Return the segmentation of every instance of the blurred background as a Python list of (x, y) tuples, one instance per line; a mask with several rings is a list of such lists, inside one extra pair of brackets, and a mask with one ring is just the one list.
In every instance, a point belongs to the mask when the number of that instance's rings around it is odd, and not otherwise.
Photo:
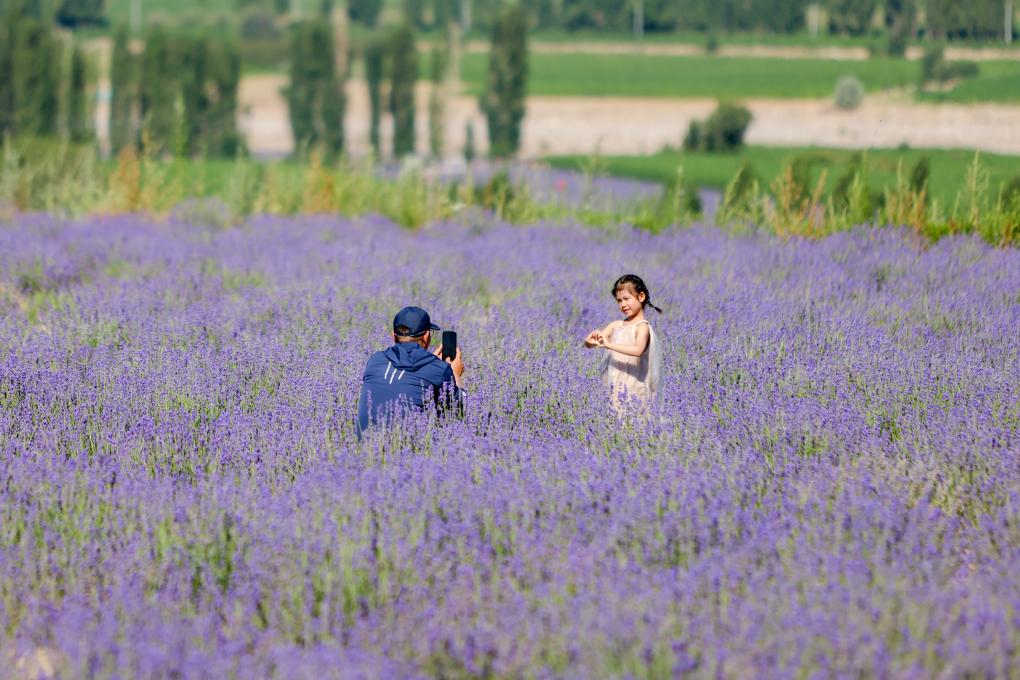
[(992, 188), (1020, 186), (1020, 51), (1015, 47), (1017, 8), (1011, 0), (498, 0), (0, 0), (0, 130), (9, 144), (45, 145), (47, 140), (93, 148), (104, 158), (128, 149), (152, 157), (252, 158), (261, 160), (363, 158), (457, 169), (485, 157), (526, 159), (560, 167), (669, 183), (681, 167), (687, 183), (721, 189), (751, 167), (765, 182), (789, 168), (806, 188), (825, 170), (825, 190), (846, 192), (867, 158), (870, 182), (887, 183), (904, 174), (935, 194), (956, 192), (977, 150)]

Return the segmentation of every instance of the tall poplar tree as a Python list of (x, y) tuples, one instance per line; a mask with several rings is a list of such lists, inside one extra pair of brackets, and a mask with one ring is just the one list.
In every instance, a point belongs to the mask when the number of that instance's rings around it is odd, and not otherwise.
[(143, 134), (147, 139), (148, 149), (160, 154), (170, 149), (178, 126), (177, 99), (180, 91), (178, 61), (169, 35), (161, 27), (155, 27), (148, 32), (141, 61), (139, 89)]
[(60, 46), (54, 37), (50, 26), (35, 18), (21, 17), (13, 31), (14, 46), (12, 60), (13, 129), (17, 134), (40, 135), (53, 135), (57, 132), (58, 112), (58, 93), (60, 85)]
[(387, 44), (379, 37), (372, 37), (366, 46), (364, 55), (365, 63), (365, 75), (367, 84), (370, 113), (370, 123), (369, 136), (371, 145), (377, 157), (381, 152), (380, 127), (382, 108), (382, 86), (385, 74)]
[(127, 145), (137, 144), (136, 110), (137, 100), (137, 80), (136, 75), (137, 61), (129, 48), (129, 34), (127, 26), (119, 25), (115, 30), (110, 70), (111, 92), (111, 99), (109, 123), (110, 147), (115, 153)]
[(70, 70), (68, 82), (69, 91), (67, 113), (67, 128), (70, 138), (77, 142), (84, 142), (92, 138), (93, 130), (87, 95), (87, 64), (85, 54), (79, 46), (75, 45), (72, 49), (70, 57)]
[(298, 23), (294, 26), (291, 43), (290, 82), (287, 92), (290, 119), (296, 150), (319, 148), (331, 156), (341, 153), (345, 144), (344, 121), (346, 98), (344, 90), (345, 74), (339, 74), (336, 70), (333, 29), (328, 21), (317, 20)]
[(524, 117), (528, 72), (527, 37), (527, 15), (522, 7), (515, 5), (503, 10), (493, 25), (486, 90), (482, 98), (481, 107), (487, 119), (491, 155), (498, 158), (511, 156), (519, 150), (522, 122)]
[(404, 156), (414, 152), (416, 139), (415, 130), (415, 86), (419, 73), (419, 66), (414, 33), (410, 24), (405, 22), (393, 32), (390, 43), (390, 111), (393, 117), (394, 127), (393, 150), (395, 156)]
[(13, 133), (14, 129), (14, 89), (13, 56), (16, 16), (11, 8), (5, 7), (1, 16), (0, 29), (0, 135)]

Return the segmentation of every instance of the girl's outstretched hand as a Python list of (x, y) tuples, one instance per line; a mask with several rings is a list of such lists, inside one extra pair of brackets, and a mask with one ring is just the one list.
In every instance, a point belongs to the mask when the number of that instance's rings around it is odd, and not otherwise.
[(604, 339), (600, 331), (596, 330), (592, 330), (586, 337), (584, 342), (585, 346), (591, 348), (604, 346)]

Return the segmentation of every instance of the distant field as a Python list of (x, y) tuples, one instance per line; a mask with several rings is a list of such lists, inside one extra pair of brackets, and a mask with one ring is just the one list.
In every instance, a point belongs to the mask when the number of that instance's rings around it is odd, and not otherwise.
[[(823, 169), (828, 169), (828, 189), (832, 189), (838, 179), (845, 171), (856, 152), (840, 149), (769, 147), (747, 147), (740, 154), (719, 154), (664, 152), (650, 156), (617, 156), (601, 159), (607, 173), (614, 175), (665, 182), (675, 177), (679, 166), (683, 165), (685, 176), (697, 186), (723, 188), (734, 176), (741, 164), (746, 161), (751, 164), (757, 177), (766, 188), (793, 159), (799, 156), (809, 156), (812, 161), (813, 175), (816, 181)], [(959, 150), (890, 150), (869, 150), (867, 154), (870, 182), (876, 188), (892, 184), (896, 180), (897, 166), (901, 161), (907, 173), (922, 155), (930, 158), (932, 170), (930, 181), (931, 195), (943, 205), (951, 205), (963, 184), (968, 167), (974, 159), (974, 152)], [(991, 190), (996, 191), (1003, 182), (1020, 175), (1020, 157), (980, 154), (981, 161), (989, 176)], [(588, 157), (568, 156), (547, 159), (555, 167), (578, 168), (592, 162)]]
[[(639, 42), (631, 33), (580, 31), (576, 32), (537, 30), (530, 34), (530, 40), (545, 42), (626, 42), (664, 44), (681, 44), (706, 45), (709, 35), (693, 32), (661, 33), (646, 33)], [(820, 38), (812, 38), (807, 32), (785, 35), (751, 32), (753, 33), (722, 33), (715, 36), (716, 41), (720, 46), (733, 45), (764, 45), (782, 47), (868, 47), (870, 43), (868, 38), (837, 36), (828, 36)]]
[[(143, 19), (147, 22), (160, 17), (195, 19), (204, 23), (214, 24), (222, 20), (234, 21), (239, 15), (237, 0), (142, 0)], [(113, 24), (129, 21), (130, 17), (132, 0), (107, 0), (107, 15)]]
[[(919, 73), (919, 64), (903, 60), (882, 59), (854, 62), (842, 62), (820, 59), (773, 59), (663, 56), (657, 55), (616, 55), (532, 54), (530, 60), (529, 93), (533, 95), (592, 96), (727, 97), (736, 98), (763, 97), (790, 98), (813, 98), (830, 96), (837, 80), (846, 74), (858, 77), (870, 92), (916, 84)], [(480, 92), (486, 74), (487, 56), (478, 54), (465, 55), (462, 74), (472, 92)]]
[(1020, 61), (991, 61), (980, 63), (980, 74), (977, 78), (965, 81), (948, 92), (940, 93), (925, 93), (920, 96), (924, 101), (967, 103), (976, 102), (1020, 102)]

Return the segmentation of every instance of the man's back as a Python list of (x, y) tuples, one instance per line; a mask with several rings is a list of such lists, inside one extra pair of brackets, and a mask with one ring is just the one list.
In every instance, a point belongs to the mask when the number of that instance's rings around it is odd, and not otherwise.
[(454, 374), (451, 365), (429, 352), (416, 342), (401, 342), (371, 356), (365, 368), (358, 412), (359, 432), (364, 431), (372, 422), (384, 417), (397, 408), (423, 409), (428, 402), (437, 403), (444, 385), (456, 397)]

